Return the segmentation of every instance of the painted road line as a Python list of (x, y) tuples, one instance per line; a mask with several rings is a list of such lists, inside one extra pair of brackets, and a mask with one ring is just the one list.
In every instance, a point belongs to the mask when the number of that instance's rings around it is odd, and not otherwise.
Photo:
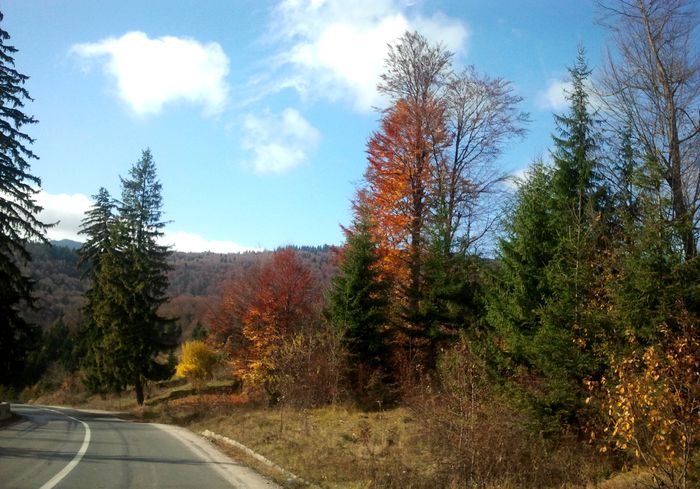
[(85, 436), (81, 447), (72, 460), (58, 473), (51, 479), (38, 489), (52, 489), (66, 477), (77, 465), (83, 457), (89, 445), (91, 437), (91, 431), (89, 425), (83, 421), (74, 417), (68, 415), (60, 411), (48, 408), (43, 408), (49, 411), (60, 414), (66, 417), (82, 424), (85, 430)]

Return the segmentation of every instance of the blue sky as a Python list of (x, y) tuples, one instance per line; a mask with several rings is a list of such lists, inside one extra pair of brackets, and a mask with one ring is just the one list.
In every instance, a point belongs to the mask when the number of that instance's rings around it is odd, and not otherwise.
[(512, 143), (498, 164), (506, 172), (519, 173), (536, 157), (547, 154), (554, 128), (552, 113), (565, 110), (563, 88), (579, 42), (587, 48), (590, 66), (595, 67), (603, 55), (606, 33), (593, 22), (597, 13), (592, 0), (401, 1), (397, 0), (292, 0), (286, 1), (202, 0), (2, 0), (3, 26), (19, 51), (15, 58), (18, 71), (31, 76), (26, 86), (34, 100), (24, 109), (41, 122), (26, 129), (36, 140), (34, 150), (41, 159), (32, 164), (32, 172), (43, 180), (38, 202), (45, 207), (44, 221), (62, 221), (48, 234), (52, 239), (76, 238), (77, 226), (93, 195), (102, 185), (118, 198), (120, 175), (125, 176), (146, 146), (151, 148), (162, 184), (168, 243), (183, 251), (226, 251), (296, 245), (340, 244), (344, 238), (339, 225), (350, 222), (350, 200), (365, 168), (365, 145), (379, 119), (375, 108), (385, 103), (375, 90), (388, 44), (408, 29), (421, 31), (430, 41), (444, 43), (454, 54), (455, 68), (473, 64), (478, 72), (510, 80), (532, 119), (526, 139)]

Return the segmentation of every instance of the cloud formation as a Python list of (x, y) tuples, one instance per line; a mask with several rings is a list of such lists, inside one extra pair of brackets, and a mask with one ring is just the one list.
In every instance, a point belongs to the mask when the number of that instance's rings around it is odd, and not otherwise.
[(82, 220), (86, 211), (91, 207), (92, 203), (90, 198), (82, 194), (50, 194), (42, 190), (35, 197), (37, 204), (43, 207), (43, 211), (39, 214), (38, 218), (43, 222), (49, 224), (57, 223), (55, 226), (48, 229), (47, 234), (48, 239), (53, 240), (60, 240), (67, 239), (75, 241), (83, 241), (84, 237), (78, 235), (81, 220)]
[[(90, 197), (80, 194), (50, 194), (42, 190), (34, 196), (37, 204), (43, 207), (43, 211), (38, 216), (41, 221), (50, 224), (57, 224), (47, 230), (47, 239), (57, 241), (67, 239), (81, 242), (85, 241), (85, 236), (78, 234), (81, 221), (93, 203)], [(209, 251), (217, 253), (236, 253), (248, 251), (260, 251), (256, 248), (246, 247), (230, 241), (208, 240), (197, 234), (180, 231), (166, 231), (160, 241), (165, 245), (172, 246), (176, 251), (189, 252), (202, 252)]]
[(570, 81), (555, 79), (550, 79), (548, 82), (547, 88), (539, 93), (536, 98), (536, 103), (537, 107), (543, 110), (551, 110), (557, 112), (562, 111), (568, 107), (569, 103), (566, 97), (568, 92), (572, 89), (572, 85)]
[(227, 101), (228, 89), (226, 78), (229, 72), (229, 60), (219, 43), (202, 44), (194, 40), (168, 36), (151, 39), (143, 32), (129, 32), (118, 38), (108, 38), (98, 42), (74, 45), (70, 51), (85, 59), (97, 58), (103, 61), (105, 71), (116, 80), (119, 95), (138, 115), (157, 114), (169, 102), (182, 101), (202, 105), (207, 115), (217, 114), (222, 111)]
[(230, 241), (207, 240), (198, 234), (180, 231), (166, 231), (160, 242), (165, 245), (171, 246), (176, 250), (182, 252), (200, 252), (227, 253), (241, 253), (247, 251), (260, 251), (260, 249), (243, 246)]
[(252, 153), (253, 157), (249, 164), (253, 171), (259, 174), (280, 174), (289, 171), (305, 162), (309, 156), (316, 148), (320, 139), (320, 133), (295, 109), (287, 108), (278, 114), (267, 111), (257, 114), (247, 114), (243, 121), (243, 139), (241, 143), (244, 149)]
[(273, 30), (287, 48), (281, 56), (282, 63), (292, 69), (283, 86), (295, 88), (302, 96), (321, 96), (330, 100), (343, 100), (359, 112), (366, 112), (381, 104), (382, 100), (376, 89), (388, 50), (387, 45), (395, 41), (408, 30), (418, 30), (432, 42), (442, 42), (450, 51), (464, 54), (469, 33), (466, 24), (439, 13), (429, 17), (425, 17), (403, 2), (396, 0), (359, 0), (352, 2), (341, 0), (284, 0), (276, 9)]

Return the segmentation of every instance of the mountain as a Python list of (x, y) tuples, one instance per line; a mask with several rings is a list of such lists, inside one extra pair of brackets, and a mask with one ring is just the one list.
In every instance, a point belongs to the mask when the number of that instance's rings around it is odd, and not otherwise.
[(72, 250), (76, 250), (80, 248), (83, 243), (76, 241), (68, 239), (64, 239), (60, 240), (55, 240), (50, 243), (55, 247), (60, 247), (67, 248)]
[[(187, 338), (199, 320), (205, 325), (210, 311), (220, 303), (222, 289), (232, 277), (243, 274), (257, 263), (269, 259), (271, 251), (224, 254), (208, 252), (198, 253), (175, 252), (168, 258), (172, 269), (169, 273), (170, 286), (168, 290), (169, 302), (163, 305), (161, 312), (169, 317), (177, 317), (182, 330), (182, 338)], [(60, 319), (71, 329), (77, 328), (81, 320), (81, 308), (85, 304), (84, 295), (89, 285), (77, 268), (79, 243), (69, 240), (54, 241), (52, 245), (32, 243), (28, 248), (32, 258), (25, 271), (35, 282), (35, 309), (22, 311), (29, 321), (47, 328)], [(330, 246), (315, 247), (294, 247), (300, 257), (313, 271), (322, 287), (327, 286), (336, 270), (334, 254)]]

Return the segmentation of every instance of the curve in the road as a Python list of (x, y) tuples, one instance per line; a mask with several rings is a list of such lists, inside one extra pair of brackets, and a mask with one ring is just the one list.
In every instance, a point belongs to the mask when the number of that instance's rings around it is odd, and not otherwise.
[(64, 468), (48, 481), (39, 488), (42, 489), (52, 489), (66, 477), (78, 464), (89, 447), (91, 436), (91, 431), (89, 425), (83, 421), (74, 417), (68, 415), (60, 411), (49, 408), (44, 408), (47, 410), (64, 416), (82, 424), (85, 431), (83, 442), (79, 450), (74, 457)]
[(277, 485), (220, 452), (209, 442), (181, 427), (143, 423), (132, 423), (114, 418), (108, 413), (39, 406), (14, 405), (13, 409), (19, 416), (19, 421), (0, 428), (0, 488), (5, 489), (85, 489), (106, 488), (111, 489), (150, 488), (187, 489), (205, 487), (209, 489), (280, 489)]

